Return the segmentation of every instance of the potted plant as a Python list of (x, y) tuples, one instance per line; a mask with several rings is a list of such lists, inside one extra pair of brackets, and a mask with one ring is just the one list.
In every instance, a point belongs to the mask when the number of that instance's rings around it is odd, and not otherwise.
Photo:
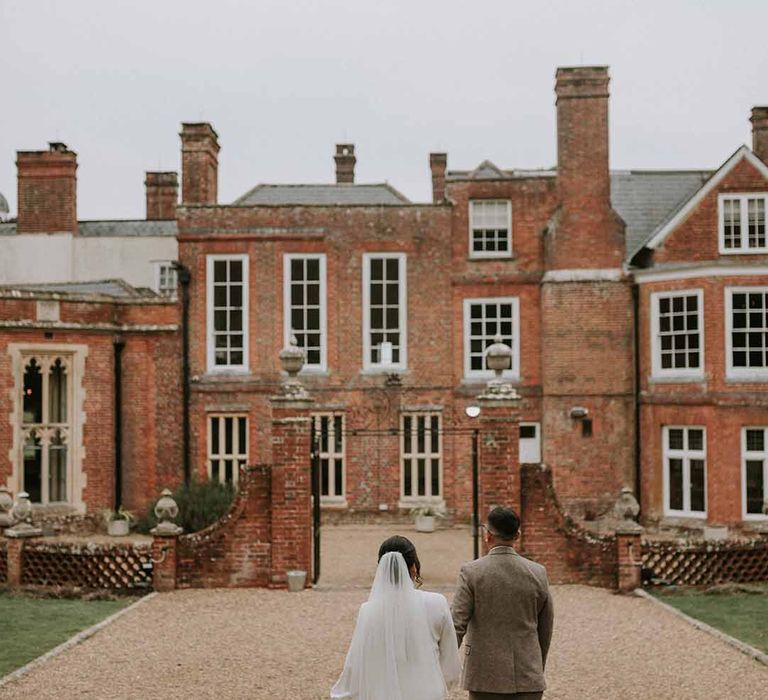
[(411, 513), (415, 518), (415, 527), (417, 532), (434, 532), (436, 518), (440, 518), (444, 517), (444, 511), (440, 507), (432, 505), (424, 505), (412, 509)]
[(107, 510), (104, 511), (104, 519), (106, 524), (108, 536), (125, 536), (129, 534), (130, 530), (130, 524), (134, 517), (132, 513), (126, 510), (121, 506), (117, 511)]

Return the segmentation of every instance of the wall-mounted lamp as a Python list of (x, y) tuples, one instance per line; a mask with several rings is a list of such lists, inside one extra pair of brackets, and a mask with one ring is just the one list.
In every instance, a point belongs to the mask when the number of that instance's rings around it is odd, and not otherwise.
[(589, 409), (583, 406), (575, 406), (570, 409), (569, 414), (572, 419), (578, 419), (580, 420), (586, 418), (589, 414)]
[(480, 415), (481, 411), (480, 407), (476, 405), (470, 405), (465, 408), (465, 414), (470, 418), (476, 418)]

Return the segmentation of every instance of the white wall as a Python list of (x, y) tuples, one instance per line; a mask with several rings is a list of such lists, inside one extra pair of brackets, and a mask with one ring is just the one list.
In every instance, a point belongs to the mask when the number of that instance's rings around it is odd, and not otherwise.
[(177, 260), (177, 243), (175, 237), (166, 236), (80, 237), (67, 234), (23, 234), (0, 236), (0, 284), (6, 285), (32, 283), (44, 283), (122, 279), (134, 286), (155, 287), (155, 261)]

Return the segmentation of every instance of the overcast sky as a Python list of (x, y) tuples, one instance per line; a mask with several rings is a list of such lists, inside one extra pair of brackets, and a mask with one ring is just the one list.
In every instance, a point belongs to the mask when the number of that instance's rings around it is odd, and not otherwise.
[(611, 66), (611, 168), (712, 168), (722, 163), (741, 143), (750, 143), (749, 108), (768, 103), (767, 0), (646, 0), (642, 2), (391, 0), (97, 0), (0, 0), (0, 70), (2, 113), (0, 136), (0, 189), (16, 212), (16, 150), (45, 150), (48, 141), (61, 140), (78, 153), (78, 218), (144, 218), (144, 170), (179, 170), (179, 131), (181, 121), (210, 120), (220, 137), (219, 201), (227, 204), (258, 182), (333, 182), (333, 144), (347, 140), (357, 145), (356, 182), (389, 182), (415, 201), (430, 200), (429, 151), (447, 150), (449, 169), (471, 168), (487, 157), (501, 167), (551, 167), (556, 161), (553, 77), (557, 66), (602, 64)]

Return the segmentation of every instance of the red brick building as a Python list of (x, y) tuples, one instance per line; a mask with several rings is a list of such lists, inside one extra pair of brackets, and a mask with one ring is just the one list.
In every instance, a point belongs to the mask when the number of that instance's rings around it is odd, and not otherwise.
[[(176, 212), (178, 260), (189, 273), (189, 415), (191, 464), (200, 475), (235, 480), (238, 464), (271, 462), (269, 399), (282, 383), (278, 354), (294, 334), (307, 355), (301, 378), (312, 394), (321, 456), (323, 507), (343, 518), (398, 512), (423, 503), (441, 504), (462, 518), (470, 512), (470, 434), (476, 423), (464, 414), (489, 377), (483, 352), (498, 333), (514, 351), (508, 376), (520, 394), (520, 461), (550, 464), (559, 498), (573, 514), (591, 521), (606, 511), (624, 485), (638, 492), (647, 524), (694, 527), (710, 524), (753, 527), (767, 522), (757, 509), (768, 494), (768, 392), (768, 277), (765, 219), (768, 165), (768, 108), (753, 110), (753, 150), (743, 147), (718, 171), (610, 171), (608, 159), (608, 71), (601, 67), (559, 68), (556, 78), (558, 165), (552, 170), (501, 169), (487, 160), (471, 171), (447, 170), (447, 154), (430, 154), (433, 202), (415, 204), (387, 184), (356, 184), (354, 145), (338, 144), (334, 185), (258, 185), (228, 206), (217, 203), (218, 136), (209, 123), (182, 125), (182, 196)], [(167, 451), (158, 440), (155, 474), (181, 474), (177, 437)], [(156, 434), (178, 435), (180, 408), (175, 413), (141, 412)], [(156, 407), (180, 396), (179, 369), (167, 384), (152, 382)], [(156, 363), (161, 334), (146, 331), (147, 363)], [(169, 333), (178, 348), (183, 332)]]

